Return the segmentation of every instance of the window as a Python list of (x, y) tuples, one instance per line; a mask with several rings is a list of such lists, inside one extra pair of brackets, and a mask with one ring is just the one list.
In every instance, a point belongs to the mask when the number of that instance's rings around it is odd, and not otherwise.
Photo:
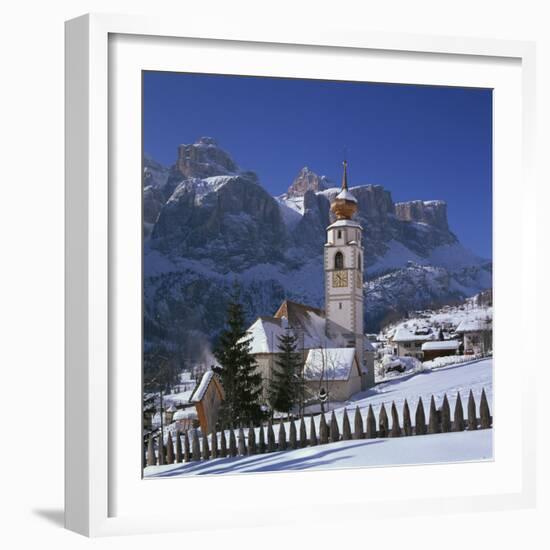
[(361, 256), (360, 252), (359, 254), (358, 252), (358, 269), (362, 269)]
[(343, 303), (339, 302), (339, 307), (340, 311), (342, 308), (342, 304)]
[(335, 254), (334, 261), (334, 268), (337, 269), (343, 269), (344, 266), (343, 255), (340, 251)]
[(342, 234), (341, 230), (338, 230), (337, 233), (337, 238), (340, 239), (341, 239), (342, 235)]

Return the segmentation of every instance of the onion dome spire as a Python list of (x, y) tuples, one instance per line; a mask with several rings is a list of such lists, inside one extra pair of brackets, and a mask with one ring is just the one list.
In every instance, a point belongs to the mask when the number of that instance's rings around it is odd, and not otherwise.
[(334, 200), (331, 204), (331, 209), (338, 219), (351, 219), (357, 210), (357, 200), (348, 189), (348, 177), (347, 170), (348, 164), (347, 160), (343, 160), (343, 168), (342, 185), (341, 190)]

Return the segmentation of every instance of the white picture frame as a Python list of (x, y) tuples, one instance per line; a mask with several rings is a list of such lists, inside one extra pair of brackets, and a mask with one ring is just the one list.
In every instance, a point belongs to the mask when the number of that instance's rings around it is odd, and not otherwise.
[[(468, 71), (460, 60), (489, 66), (513, 66), (513, 94), (505, 95), (507, 84), (503, 75), (502, 94), (518, 115), (507, 127), (506, 114), (495, 116), (495, 139), (500, 151), (495, 160), (495, 182), (502, 191), (495, 199), (495, 225), (503, 236), (495, 241), (495, 356), (503, 363), (502, 376), (496, 376), (498, 413), (503, 422), (495, 428), (503, 437), (500, 455), (497, 441), (495, 462), (482, 470), (470, 464), (472, 475), (490, 480), (491, 488), (480, 486), (477, 492), (466, 485), (446, 497), (435, 490), (455, 472), (451, 466), (412, 466), (420, 480), (427, 470), (434, 488), (420, 498), (409, 488), (383, 496), (374, 489), (373, 470), (379, 479), (400, 474), (390, 468), (311, 473), (261, 474), (261, 483), (269, 484), (274, 475), (277, 487), (300, 486), (303, 491), (313, 490), (322, 475), (329, 485), (359, 481), (373, 487), (373, 495), (357, 494), (347, 499), (355, 505), (341, 513), (334, 509), (333, 520), (417, 513), (430, 513), (518, 508), (535, 505), (535, 458), (534, 405), (535, 386), (533, 369), (526, 369), (517, 385), (521, 400), (521, 414), (518, 418), (509, 397), (513, 376), (504, 354), (497, 355), (510, 335), (510, 316), (518, 314), (524, 324), (533, 313), (535, 289), (520, 266), (534, 265), (536, 252), (530, 238), (534, 233), (535, 219), (520, 219), (520, 234), (507, 236), (504, 215), (515, 203), (507, 194), (508, 182), (516, 176), (522, 183), (519, 196), (526, 205), (532, 188), (535, 106), (535, 45), (529, 42), (333, 30), (312, 26), (299, 32), (265, 27), (244, 30), (233, 26), (195, 26), (171, 19), (101, 14), (83, 16), (66, 23), (66, 456), (66, 527), (84, 535), (97, 536), (208, 528), (210, 519), (191, 513), (182, 518), (182, 513), (141, 514), (136, 485), (147, 486), (147, 498), (166, 498), (170, 510), (170, 484), (186, 484), (195, 493), (234, 489), (236, 484), (259, 483), (257, 475), (145, 482), (135, 476), (141, 467), (140, 455), (135, 453), (140, 438), (122, 441), (121, 423), (136, 415), (135, 404), (140, 396), (133, 396), (125, 407), (115, 371), (125, 347), (117, 341), (137, 336), (112, 333), (119, 315), (129, 315), (135, 328), (142, 322), (125, 309), (133, 298), (116, 285), (118, 264), (131, 273), (140, 257), (141, 222), (132, 210), (120, 206), (113, 181), (120, 177), (117, 166), (135, 154), (135, 130), (127, 148), (115, 115), (117, 71), (125, 70), (120, 60), (131, 60), (123, 51), (115, 63), (111, 56), (118, 37), (131, 39), (129, 48), (139, 47), (139, 43), (152, 38), (160, 39), (158, 55), (164, 55), (169, 67), (169, 53), (178, 40), (194, 40), (194, 66), (213, 70), (207, 55), (200, 55), (200, 43), (219, 48), (250, 48), (250, 63), (280, 46), (288, 55), (355, 55), (362, 52), (399, 57), (398, 66), (406, 68), (409, 60), (453, 66), (451, 72)], [(232, 502), (218, 502), (219, 527), (290, 521), (277, 516), (278, 496), (263, 510), (255, 511), (236, 493)], [(512, 240), (522, 252), (522, 263), (514, 267), (501, 252)], [(119, 259), (117, 241), (135, 240), (136, 248), (128, 261)], [(135, 459), (127, 469), (132, 480), (121, 479), (120, 456), (128, 447)], [(520, 429), (519, 441), (509, 441), (508, 427)], [(314, 504), (301, 518), (316, 521)], [(517, 292), (512, 298), (505, 292), (515, 280)], [(409, 81), (400, 75), (387, 75), (387, 81)], [(135, 165), (130, 174), (140, 180), (140, 165)], [(153, 55), (147, 62), (147, 69), (158, 68)], [(137, 119), (127, 131), (141, 127)], [(109, 148), (117, 140), (117, 151)], [(134, 422), (139, 432), (139, 415)], [(135, 104), (136, 95), (127, 104)]]

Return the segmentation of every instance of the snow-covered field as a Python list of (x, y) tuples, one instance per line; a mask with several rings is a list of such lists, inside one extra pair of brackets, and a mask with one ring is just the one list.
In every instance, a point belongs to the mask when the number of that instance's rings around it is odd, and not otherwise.
[[(194, 474), (210, 474), (336, 468), (367, 466), (484, 460), (492, 458), (492, 429), (473, 432), (466, 432), (387, 439), (378, 439), (341, 442), (315, 447), (248, 457), (222, 458), (192, 463), (147, 467), (144, 472), (145, 477), (161, 477)], [(391, 403), (395, 402), (401, 418), (404, 399), (408, 401), (413, 421), (418, 399), (422, 398), (427, 420), (430, 400), (433, 395), (439, 408), (446, 393), (453, 413), (458, 392), (460, 392), (465, 410), (469, 391), (472, 390), (478, 407), (482, 390), (485, 389), (489, 405), (492, 409), (492, 378), (493, 360), (489, 358), (412, 374), (407, 374), (378, 385), (372, 389), (357, 395), (353, 399), (334, 410), (341, 430), (344, 406), (347, 410), (353, 427), (354, 408), (359, 407), (364, 419), (371, 404), (377, 418), (383, 402), (389, 415)], [(279, 425), (275, 425), (274, 429), (276, 438)], [(316, 417), (316, 427), (319, 428), (319, 417)], [(306, 426), (309, 434), (309, 418)]]
[(228, 458), (163, 466), (153, 466), (145, 469), (145, 478), (163, 478), (184, 475), (232, 474), (249, 472), (291, 471), (398, 465), (488, 460), (492, 458), (492, 429), (473, 432), (451, 433), (388, 439), (351, 440), (314, 447), (245, 457)]

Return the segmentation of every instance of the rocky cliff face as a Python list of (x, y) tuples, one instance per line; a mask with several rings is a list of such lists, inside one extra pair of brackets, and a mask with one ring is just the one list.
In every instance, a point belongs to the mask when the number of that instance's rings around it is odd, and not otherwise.
[(324, 190), (330, 187), (330, 181), (325, 176), (321, 176), (310, 170), (307, 166), (301, 169), (301, 170), (289, 188), (287, 192), (288, 197), (303, 196), (308, 191), (313, 191), (315, 192)]
[[(319, 307), (324, 307), (322, 255), (326, 228), (331, 221), (330, 200), (339, 190), (309, 169), (302, 169), (285, 195), (274, 198), (260, 185), (254, 173), (240, 171), (236, 163), (210, 138), (201, 138), (196, 144), (179, 146), (176, 163), (168, 170), (148, 159), (145, 165), (151, 175), (144, 177), (145, 254), (144, 265), (145, 315), (145, 338), (147, 343), (160, 339), (182, 342), (198, 338), (213, 339), (223, 325), (225, 305), (234, 280), (241, 284), (249, 321), (259, 315), (272, 314), (284, 297)], [(446, 203), (439, 201), (415, 201), (395, 204), (389, 191), (377, 184), (351, 188), (359, 204), (357, 219), (364, 228), (365, 263), (367, 280), (365, 286), (365, 327), (375, 331), (383, 319), (399, 312), (457, 300), (491, 286), (491, 266), (464, 249), (447, 226)]]
[(395, 213), (398, 219), (403, 221), (423, 223), (436, 227), (444, 231), (449, 231), (447, 219), (447, 204), (443, 201), (438, 200), (426, 201), (417, 200), (413, 201), (395, 203)]

